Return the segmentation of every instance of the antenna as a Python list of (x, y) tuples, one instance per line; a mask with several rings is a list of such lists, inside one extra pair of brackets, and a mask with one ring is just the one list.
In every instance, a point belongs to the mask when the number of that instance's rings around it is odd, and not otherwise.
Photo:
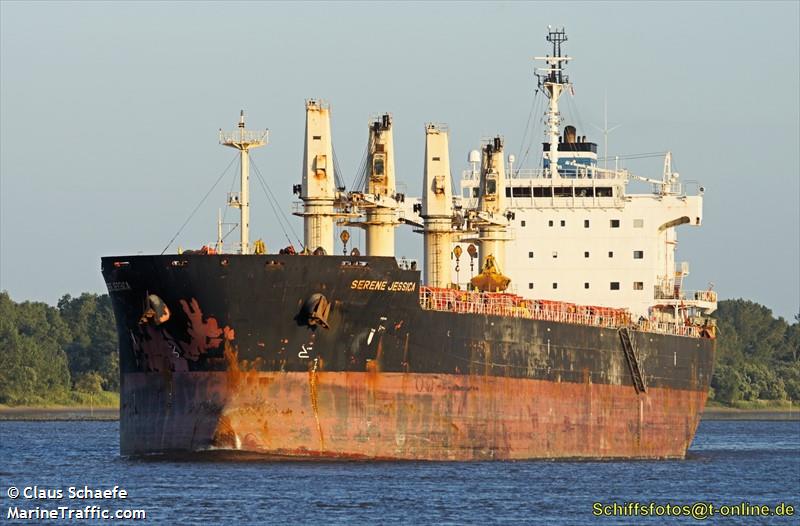
[(608, 116), (607, 93), (606, 89), (604, 97), (604, 124), (603, 129), (593, 124), (592, 126), (603, 133), (604, 139), (604, 169), (608, 169), (608, 135), (615, 130), (623, 124), (619, 124), (611, 128), (608, 128)]
[(234, 148), (240, 150), (240, 179), (241, 185), (239, 194), (229, 194), (228, 199), (228, 205), (240, 209), (240, 225), (241, 241), (240, 254), (249, 254), (249, 149), (264, 146), (268, 141), (268, 130), (254, 131), (245, 129), (244, 110), (241, 109), (238, 130), (229, 132), (219, 131), (219, 141), (221, 145)]

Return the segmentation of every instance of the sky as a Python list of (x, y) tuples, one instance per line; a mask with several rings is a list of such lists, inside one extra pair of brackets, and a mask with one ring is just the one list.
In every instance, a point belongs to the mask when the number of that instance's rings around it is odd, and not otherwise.
[[(607, 102), (609, 126), (621, 125), (608, 137), (611, 156), (670, 151), (683, 181), (699, 181), (705, 188), (704, 226), (679, 228), (678, 260), (691, 262), (687, 288), (700, 290), (712, 282), (721, 299), (746, 298), (763, 304), (790, 321), (800, 308), (800, 2), (784, 2), (461, 3), (93, 2), (0, 2), (0, 287), (17, 300), (57, 301), (62, 295), (106, 291), (100, 271), (100, 256), (161, 252), (236, 154), (218, 144), (218, 128), (235, 129), (240, 108), (246, 111), (248, 128), (270, 130), (270, 143), (251, 155), (286, 216), (292, 212), (292, 185), (301, 182), (305, 98), (323, 98), (331, 103), (334, 149), (348, 188), (354, 180), (366, 143), (369, 117), (386, 111), (393, 114), (397, 178), (410, 196), (421, 194), (425, 122), (449, 124), (451, 165), (457, 178), (469, 154), (485, 136), (503, 134), (508, 152), (521, 159), (527, 148), (544, 140), (540, 114), (534, 115), (524, 144), (535, 88), (532, 57), (547, 53), (546, 26), (565, 26), (569, 39), (565, 46), (576, 95), (562, 98), (563, 114), (602, 149), (603, 107)], [(214, 242), (217, 214), (234, 179), (230, 170), (168, 250)], [(251, 236), (263, 238), (270, 252), (289, 244), (263, 191), (253, 177)], [(397, 255), (421, 258), (421, 236), (400, 228)], [(660, 178), (663, 160), (654, 156), (625, 165), (639, 175)], [(302, 236), (301, 219), (290, 218), (294, 231)]]

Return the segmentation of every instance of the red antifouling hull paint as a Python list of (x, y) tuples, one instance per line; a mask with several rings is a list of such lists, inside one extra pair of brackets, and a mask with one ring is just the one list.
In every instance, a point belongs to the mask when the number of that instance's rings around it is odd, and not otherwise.
[(469, 375), (363, 372), (244, 372), (234, 369), (227, 372), (131, 373), (124, 376), (121, 416), (121, 448), (123, 454), (184, 452), (214, 450), (237, 451), (277, 457), (306, 458), (443, 460), (501, 460), (549, 458), (684, 458), (695, 432), (706, 398), (706, 391), (652, 388), (639, 395), (631, 385), (555, 382), (539, 380)]

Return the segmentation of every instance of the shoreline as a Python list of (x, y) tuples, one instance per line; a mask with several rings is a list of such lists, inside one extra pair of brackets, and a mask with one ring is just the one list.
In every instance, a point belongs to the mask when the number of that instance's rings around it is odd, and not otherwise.
[(57, 406), (50, 407), (44, 406), (0, 406), (0, 421), (82, 421), (86, 420), (97, 421), (115, 421), (119, 419), (119, 409), (115, 407)]
[[(52, 407), (30, 406), (0, 406), (0, 421), (115, 421), (119, 419), (119, 409), (115, 407), (57, 406)], [(800, 421), (800, 409), (776, 408), (743, 409), (719, 406), (705, 407), (701, 420), (716, 421), (752, 420), (767, 421)]]
[(707, 406), (704, 410), (702, 417), (703, 420), (715, 421), (728, 420), (750, 420), (773, 421), (796, 421), (800, 420), (800, 409), (796, 408), (776, 408), (772, 407), (748, 409), (720, 406)]

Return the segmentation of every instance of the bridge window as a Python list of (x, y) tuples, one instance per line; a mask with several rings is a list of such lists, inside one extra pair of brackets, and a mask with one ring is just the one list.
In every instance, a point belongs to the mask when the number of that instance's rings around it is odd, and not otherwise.
[(610, 285), (610, 290), (620, 290), (620, 286), (619, 282), (611, 282)]

